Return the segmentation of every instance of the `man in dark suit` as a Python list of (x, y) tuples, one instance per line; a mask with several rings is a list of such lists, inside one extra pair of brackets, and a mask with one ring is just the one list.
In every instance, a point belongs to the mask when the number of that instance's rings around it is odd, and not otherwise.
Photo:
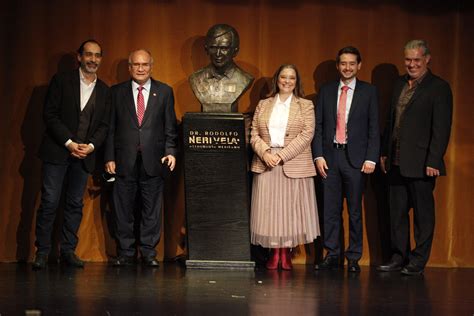
[(363, 236), (362, 219), (362, 199), (365, 175), (373, 172), (379, 156), (379, 142), (378, 105), (376, 87), (355, 78), (361, 67), (361, 56), (358, 50), (354, 47), (349, 46), (341, 49), (338, 53), (336, 60), (337, 68), (340, 74), (340, 80), (323, 85), (319, 91), (316, 106), (316, 130), (312, 145), (312, 149), (317, 171), (322, 178), (324, 206), (323, 212), (324, 246), (327, 251), (327, 255), (321, 263), (315, 265), (315, 270), (335, 269), (339, 268), (340, 260), (340, 235), (342, 224), (343, 199), (345, 194), (347, 200), (349, 217), (349, 245), (345, 252), (348, 263), (348, 272), (359, 272), (360, 268), (358, 262), (362, 254), (362, 240)]
[[(430, 72), (428, 66), (431, 56), (426, 41), (414, 40), (407, 43), (404, 50), (407, 74), (399, 78), (395, 85), (389, 113), (384, 133), (380, 162), (382, 171), (388, 172), (391, 227), (391, 242), (393, 255), (390, 262), (376, 268), (380, 271), (400, 271), (406, 275), (418, 275), (422, 274), (430, 254), (434, 231), (435, 213), (433, 192), (435, 185), (436, 177), (446, 174), (443, 158), (447, 148), (450, 134), (452, 117), (452, 93), (448, 83)], [(414, 249), (410, 251), (409, 226), (408, 212), (412, 206), (414, 211), (414, 234), (416, 245)]]
[(51, 235), (56, 212), (63, 189), (65, 190), (65, 201), (64, 218), (60, 248), (61, 261), (71, 266), (81, 268), (85, 265), (74, 253), (78, 240), (77, 233), (82, 217), (83, 197), (87, 182), (88, 174), (94, 170), (95, 160), (95, 152), (105, 139), (107, 132), (109, 115), (106, 106), (106, 100), (108, 96), (108, 88), (105, 83), (98, 79), (96, 74), (102, 59), (102, 50), (100, 44), (94, 40), (87, 40), (78, 48), (77, 57), (80, 64), (79, 69), (69, 72), (56, 74), (52, 79), (49, 86), (43, 113), (46, 129), (40, 149), (39, 155), (43, 163), (42, 190), (41, 203), (36, 216), (36, 245), (37, 249), (33, 269), (38, 270), (46, 267), (51, 247)]
[(160, 240), (162, 196), (165, 174), (174, 169), (176, 162), (175, 158), (177, 151), (177, 131), (173, 92), (170, 86), (152, 79), (153, 58), (147, 50), (138, 50), (131, 53), (129, 57), (129, 69), (132, 79), (111, 88), (111, 113), (110, 128), (105, 153), (106, 171), (116, 176), (113, 192), (113, 197), (116, 214), (116, 238), (118, 242), (118, 256), (112, 265), (119, 266), (134, 264), (136, 248), (134, 229), (137, 190), (140, 198), (140, 206), (141, 218), (138, 243), (144, 265), (152, 267), (159, 267), (155, 248)]

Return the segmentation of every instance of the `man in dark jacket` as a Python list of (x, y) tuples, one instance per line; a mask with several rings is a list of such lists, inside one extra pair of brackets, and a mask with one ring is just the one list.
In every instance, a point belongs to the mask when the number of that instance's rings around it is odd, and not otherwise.
[(80, 65), (78, 69), (70, 72), (55, 74), (50, 83), (44, 107), (43, 116), (46, 128), (39, 155), (43, 163), (42, 188), (41, 203), (36, 216), (36, 256), (33, 265), (34, 270), (46, 268), (51, 247), (51, 235), (56, 214), (62, 191), (65, 190), (65, 198), (64, 219), (60, 247), (61, 262), (74, 267), (82, 268), (85, 264), (74, 254), (78, 241), (77, 233), (82, 219), (83, 197), (89, 173), (93, 172), (95, 161), (95, 152), (106, 138), (108, 125), (108, 112), (106, 106), (106, 101), (108, 97), (108, 88), (106, 84), (96, 77), (102, 58), (102, 48), (96, 40), (86, 40), (78, 49), (77, 58)]
[(365, 175), (373, 172), (379, 156), (380, 139), (378, 119), (378, 111), (377, 92), (375, 86), (360, 80), (356, 76), (362, 65), (361, 55), (357, 48), (349, 46), (338, 51), (336, 63), (340, 76), (340, 80), (325, 84), (319, 91), (316, 106), (316, 130), (312, 145), (312, 150), (318, 174), (322, 177), (324, 206), (323, 214), (324, 220), (324, 246), (328, 252), (324, 261), (315, 265), (315, 270), (339, 269), (341, 247), (340, 242), (340, 233), (342, 225), (342, 211), (344, 194), (347, 200), (349, 219), (349, 245), (345, 252), (345, 256), (348, 261), (348, 271), (358, 273), (360, 269), (358, 262), (362, 255), (363, 238), (362, 217), (362, 203)]
[[(407, 73), (396, 82), (384, 134), (380, 161), (382, 170), (388, 174), (390, 191), (389, 195), (391, 226), (391, 242), (393, 255), (390, 262), (376, 268), (380, 271), (400, 271), (406, 275), (421, 275), (430, 255), (434, 231), (435, 213), (433, 192), (437, 177), (446, 174), (443, 158), (447, 148), (451, 129), (453, 100), (450, 87), (447, 82), (431, 73), (428, 67), (431, 57), (429, 49), (425, 41), (419, 40), (412, 40), (405, 45), (405, 65)], [(414, 234), (416, 245), (414, 249), (410, 249), (408, 212), (412, 206), (414, 211)]]
[[(111, 113), (110, 128), (105, 151), (106, 171), (111, 174), (116, 174), (113, 195), (116, 219), (116, 238), (118, 242), (118, 256), (113, 263), (114, 267), (134, 264), (137, 244), (142, 256), (143, 265), (150, 267), (159, 267), (155, 248), (159, 241), (161, 233), (161, 212), (164, 175), (175, 167), (177, 148), (177, 130), (173, 92), (170, 86), (151, 78), (153, 66), (153, 58), (148, 51), (141, 49), (131, 53), (129, 57), (129, 69), (132, 79), (111, 88)], [(140, 211), (141, 215), (139, 239), (135, 238), (134, 229), (136, 202), (137, 194), (140, 198)]]

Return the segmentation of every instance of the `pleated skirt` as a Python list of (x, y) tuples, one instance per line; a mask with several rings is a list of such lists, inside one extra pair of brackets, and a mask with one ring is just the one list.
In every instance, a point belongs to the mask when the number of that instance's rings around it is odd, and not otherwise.
[(313, 242), (320, 234), (318, 215), (313, 177), (301, 178), (290, 178), (285, 175), (282, 166), (278, 165), (270, 171), (267, 171), (260, 174), (254, 174), (252, 190), (251, 211), (251, 244), (260, 245), (267, 248), (290, 248), (295, 247), (300, 244), (305, 244)]

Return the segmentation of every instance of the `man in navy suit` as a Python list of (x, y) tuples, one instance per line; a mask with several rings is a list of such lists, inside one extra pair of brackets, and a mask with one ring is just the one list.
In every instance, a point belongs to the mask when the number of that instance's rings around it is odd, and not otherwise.
[(341, 49), (338, 53), (336, 60), (336, 65), (340, 75), (340, 80), (323, 85), (319, 91), (316, 106), (316, 130), (312, 145), (313, 156), (318, 174), (322, 177), (324, 206), (323, 212), (324, 246), (328, 252), (323, 262), (315, 265), (315, 270), (336, 269), (340, 266), (340, 235), (342, 224), (343, 197), (346, 196), (349, 212), (349, 245), (345, 252), (348, 263), (348, 272), (359, 272), (360, 268), (358, 262), (362, 254), (362, 238), (363, 234), (362, 221), (362, 199), (365, 175), (373, 172), (379, 156), (380, 137), (379, 133), (377, 91), (374, 86), (355, 78), (361, 67), (361, 56), (358, 50), (354, 47), (349, 46)]
[(129, 69), (132, 79), (112, 87), (110, 101), (111, 113), (110, 128), (105, 151), (106, 171), (111, 174), (115, 174), (116, 179), (113, 191), (113, 197), (116, 214), (116, 238), (118, 242), (118, 256), (112, 265), (119, 266), (130, 265), (134, 263), (137, 243), (135, 239), (134, 228), (137, 191), (139, 196), (139, 205), (141, 216), (138, 245), (140, 250), (143, 264), (150, 267), (159, 267), (155, 248), (159, 241), (161, 232), (161, 215), (162, 197), (165, 173), (175, 168), (177, 147), (177, 131), (173, 92), (171, 87), (161, 82), (152, 79), (153, 59), (149, 51), (141, 49), (131, 53), (129, 57)]
[(62, 191), (66, 193), (62, 234), (60, 246), (61, 262), (74, 267), (82, 268), (85, 264), (74, 254), (78, 241), (77, 233), (82, 219), (83, 197), (89, 173), (93, 172), (95, 165), (95, 152), (106, 138), (108, 125), (108, 114), (106, 104), (108, 89), (107, 85), (98, 78), (96, 74), (102, 59), (102, 49), (99, 43), (94, 40), (87, 40), (81, 44), (77, 52), (77, 57), (80, 67), (76, 70), (57, 74), (53, 77), (49, 86), (43, 112), (46, 129), (40, 149), (39, 156), (43, 162), (42, 187), (41, 203), (36, 216), (36, 244), (37, 249), (33, 269), (38, 270), (46, 267), (51, 247), (51, 236), (54, 222)]
[[(392, 255), (391, 261), (376, 268), (380, 271), (400, 271), (406, 275), (421, 275), (429, 258), (433, 239), (435, 220), (435, 209), (433, 193), (437, 176), (447, 175), (443, 158), (448, 145), (451, 129), (453, 105), (453, 96), (448, 83), (432, 73), (428, 67), (431, 57), (430, 51), (425, 40), (412, 40), (405, 45), (404, 54), (407, 74), (400, 77), (395, 85), (383, 139), (380, 162), (382, 171), (388, 173)], [(411, 250), (409, 238), (410, 226), (408, 213), (413, 206), (415, 247)]]

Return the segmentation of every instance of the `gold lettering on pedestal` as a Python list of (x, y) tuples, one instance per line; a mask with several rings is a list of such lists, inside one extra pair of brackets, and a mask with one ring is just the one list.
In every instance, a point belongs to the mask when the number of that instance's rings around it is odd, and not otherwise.
[(197, 131), (189, 131), (188, 140), (189, 148), (196, 149), (239, 149), (240, 140), (238, 132), (234, 131)]

